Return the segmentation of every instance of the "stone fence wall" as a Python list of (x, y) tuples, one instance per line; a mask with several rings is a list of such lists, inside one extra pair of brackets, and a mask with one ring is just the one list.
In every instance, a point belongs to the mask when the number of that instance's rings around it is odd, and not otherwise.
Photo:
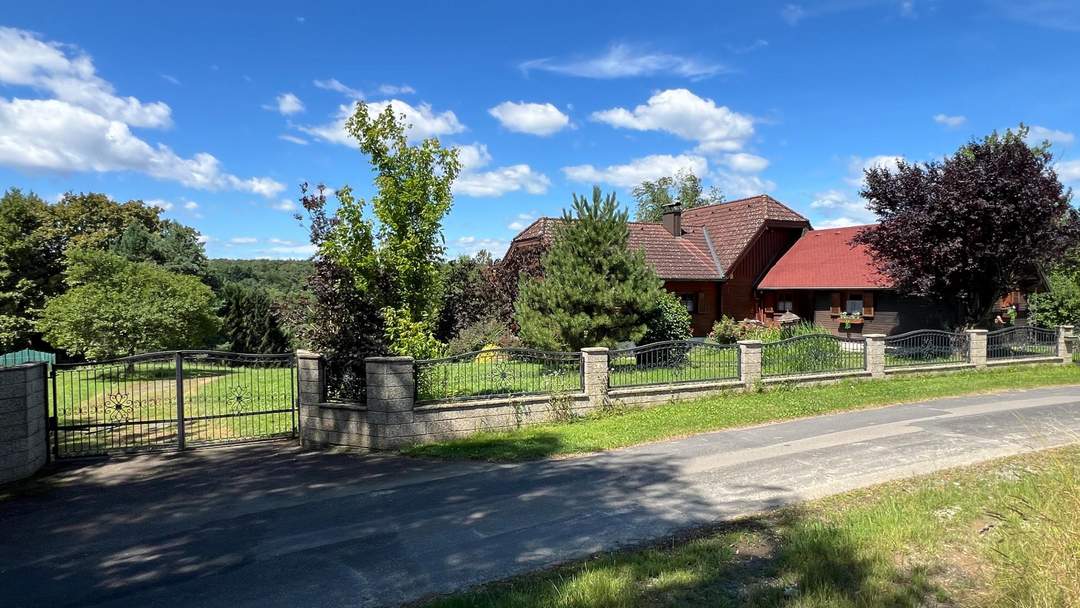
[(46, 382), (48, 366), (42, 362), (11, 367), (0, 368), (0, 484), (28, 477), (41, 468), (47, 462), (46, 399)]
[(765, 377), (762, 372), (762, 341), (739, 341), (739, 378), (734, 380), (638, 386), (630, 388), (609, 387), (608, 349), (597, 347), (582, 349), (583, 390), (570, 394), (479, 397), (465, 400), (416, 402), (416, 381), (412, 357), (376, 357), (366, 359), (366, 397), (364, 403), (326, 401), (326, 378), (321, 355), (300, 350), (297, 355), (300, 378), (300, 412), (301, 442), (306, 446), (344, 446), (373, 450), (390, 450), (425, 442), (459, 438), (481, 431), (506, 430), (537, 423), (583, 415), (611, 405), (645, 406), (780, 383), (824, 383), (859, 377), (881, 379), (891, 375), (916, 372), (944, 372), (1023, 363), (1072, 362), (1066, 344), (1073, 327), (1064, 326), (1057, 329), (1056, 355), (987, 361), (987, 331), (968, 330), (969, 353), (967, 362), (942, 365), (888, 367), (885, 335), (871, 334), (864, 336), (865, 365), (859, 370)]

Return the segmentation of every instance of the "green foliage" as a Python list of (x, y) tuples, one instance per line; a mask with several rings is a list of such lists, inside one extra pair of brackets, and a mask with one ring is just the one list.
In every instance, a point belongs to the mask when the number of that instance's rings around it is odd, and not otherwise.
[(416, 359), (429, 359), (443, 357), (446, 347), (433, 336), (431, 325), (427, 320), (413, 321), (405, 311), (391, 308), (384, 308), (382, 314), (385, 324), (385, 333), (391, 350), (395, 355), (404, 356), (410, 356)]
[(37, 326), (50, 343), (71, 353), (98, 359), (158, 350), (203, 347), (218, 328), (211, 290), (196, 278), (169, 272), (151, 263), (131, 262), (116, 254), (96, 250), (74, 249), (68, 253), (68, 269), (64, 276), (69, 291), (48, 301)]
[(443, 292), (442, 305), (436, 326), (435, 335), (442, 340), (450, 340), (459, 334), (463, 329), (476, 323), (485, 317), (491, 316), (497, 313), (500, 303), (493, 284), (495, 270), (493, 260), (488, 252), (482, 251), (473, 256), (461, 256), (444, 264)]
[(1059, 325), (1069, 325), (1080, 326), (1080, 265), (1061, 266), (1048, 274), (1048, 288), (1045, 292), (1033, 294), (1028, 298), (1030, 309), (1030, 318), (1033, 324), (1047, 328)]
[(250, 288), (262, 288), (269, 292), (275, 303), (282, 304), (283, 300), (295, 298), (307, 291), (306, 283), (314, 271), (314, 263), (309, 260), (232, 259), (211, 259), (207, 265), (212, 284), (223, 285), (230, 283), (238, 283)]
[(719, 320), (715, 321), (713, 326), (707, 337), (720, 344), (731, 344), (743, 339), (744, 332), (738, 323), (731, 317), (727, 315), (723, 315)]
[(691, 327), (692, 319), (691, 315), (676, 294), (664, 291), (659, 296), (655, 307), (647, 321), (647, 331), (640, 341), (643, 345), (657, 342), (681, 340), (689, 340), (692, 336)]
[(152, 262), (169, 271), (198, 277), (205, 280), (208, 276), (208, 262), (197, 230), (170, 220), (160, 222), (158, 232), (152, 232), (142, 223), (130, 224), (109, 249), (133, 262)]
[(234, 352), (251, 353), (282, 353), (290, 350), (290, 344), (277, 319), (272, 299), (267, 291), (235, 283), (229, 283), (224, 286), (219, 295), (223, 303), (221, 310), (222, 325), (221, 332), (228, 341), (227, 349)]
[(503, 321), (493, 317), (485, 317), (461, 329), (454, 338), (450, 340), (447, 346), (447, 354), (456, 355), (480, 350), (487, 346), (492, 345), (503, 348), (517, 346), (519, 342)]
[(632, 194), (637, 206), (636, 220), (644, 222), (659, 222), (665, 207), (676, 203), (686, 210), (710, 204), (723, 202), (724, 196), (714, 187), (707, 194), (703, 192), (701, 181), (694, 173), (688, 170), (678, 171), (674, 177), (666, 176), (653, 181), (644, 181), (633, 189)]
[(441, 294), (441, 258), (445, 250), (440, 224), (452, 205), (451, 186), (460, 169), (455, 150), (443, 148), (436, 138), (429, 138), (416, 145), (408, 144), (404, 115), (396, 115), (391, 105), (376, 117), (370, 115), (366, 104), (360, 102), (345, 125), (346, 131), (357, 140), (360, 150), (368, 156), (375, 173), (375, 193), (370, 200), (374, 220), (365, 217), (366, 201), (354, 196), (348, 185), (338, 191), (339, 206), (335, 220), (330, 222), (325, 237), (319, 241), (319, 252), (349, 273), (357, 289), (376, 301), (383, 316), (386, 341), (394, 352), (423, 351), (435, 342), (433, 338), (421, 340), (414, 332), (431, 330), (438, 314)]
[(34, 320), (48, 297), (60, 291), (62, 284), (60, 273), (62, 269), (61, 251), (57, 242), (49, 238), (53, 218), (48, 204), (35, 194), (24, 194), (16, 189), (11, 189), (0, 198), (0, 352), (30, 345), (36, 335), (33, 325)]
[(543, 257), (543, 279), (523, 278), (515, 308), (520, 337), (525, 343), (538, 348), (576, 350), (586, 346), (599, 345), (611, 346), (620, 341), (638, 341), (646, 334), (648, 321), (663, 295), (661, 282), (645, 261), (643, 252), (628, 248), (627, 212), (619, 210), (614, 194), (603, 196), (599, 187), (594, 187), (592, 201), (574, 195), (573, 214), (564, 210), (564, 221), (551, 248)]

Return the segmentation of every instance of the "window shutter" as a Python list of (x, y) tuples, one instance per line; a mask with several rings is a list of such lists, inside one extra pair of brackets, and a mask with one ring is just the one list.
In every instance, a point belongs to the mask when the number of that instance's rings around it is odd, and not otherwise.
[(700, 313), (709, 313), (708, 306), (706, 295), (704, 292), (699, 292), (697, 295), (697, 311)]
[(842, 294), (839, 292), (833, 292), (831, 295), (831, 299), (830, 314), (833, 316), (840, 316), (842, 309)]
[(873, 318), (875, 313), (874, 304), (874, 295), (871, 291), (863, 294), (863, 312), (862, 316), (866, 318)]
[(766, 316), (769, 317), (773, 316), (777, 297), (775, 292), (765, 292), (764, 301), (764, 311)]

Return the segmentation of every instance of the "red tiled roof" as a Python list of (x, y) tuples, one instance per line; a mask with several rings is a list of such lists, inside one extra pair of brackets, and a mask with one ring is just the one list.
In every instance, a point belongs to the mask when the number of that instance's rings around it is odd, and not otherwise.
[(875, 268), (866, 246), (850, 244), (851, 239), (866, 226), (855, 226), (834, 229), (813, 230), (806, 233), (786, 252), (768, 272), (758, 285), (758, 289), (770, 290), (787, 289), (872, 289), (891, 288), (892, 282)]
[(706, 206), (684, 211), (682, 217), (683, 225), (703, 226), (707, 228), (714, 244), (718, 258), (723, 269), (728, 272), (751, 242), (766, 221), (800, 223), (809, 228), (809, 220), (767, 195), (757, 196)]
[[(804, 217), (767, 195), (758, 196), (701, 207), (682, 212), (683, 237), (675, 238), (659, 223), (630, 222), (630, 245), (643, 250), (649, 262), (662, 279), (722, 280), (766, 222), (783, 222), (810, 225)], [(537, 240), (546, 248), (554, 238), (554, 227), (561, 223), (561, 218), (539, 218), (516, 236), (511, 243), (507, 256), (517, 247)]]

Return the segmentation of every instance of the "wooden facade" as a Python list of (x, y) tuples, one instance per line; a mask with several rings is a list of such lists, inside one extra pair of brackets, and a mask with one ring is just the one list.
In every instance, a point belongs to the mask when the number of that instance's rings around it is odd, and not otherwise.
[(756, 284), (764, 274), (803, 234), (803, 225), (789, 226), (782, 225), (765, 225), (750, 245), (731, 267), (728, 279), (723, 285), (721, 314), (737, 320), (757, 318), (757, 305), (755, 293)]
[(713, 281), (665, 281), (664, 288), (668, 291), (680, 297), (690, 312), (692, 321), (691, 328), (693, 336), (705, 336), (710, 332), (714, 322), (720, 317), (718, 313), (721, 309), (721, 283)]

